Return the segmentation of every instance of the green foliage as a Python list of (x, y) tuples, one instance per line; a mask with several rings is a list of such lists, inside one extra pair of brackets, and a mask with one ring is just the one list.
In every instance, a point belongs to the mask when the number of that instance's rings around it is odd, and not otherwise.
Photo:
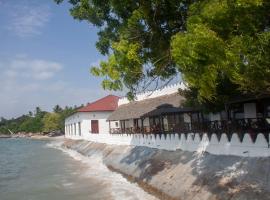
[[(96, 76), (105, 77), (102, 83), (103, 89), (116, 90), (122, 90), (125, 86), (129, 91), (128, 96), (132, 97), (137, 90), (139, 83), (150, 82), (156, 80), (164, 80), (173, 77), (177, 74), (177, 70), (171, 56), (170, 45), (171, 37), (178, 32), (185, 30), (185, 25), (187, 14), (187, 7), (195, 0), (162, 0), (158, 1), (154, 0), (141, 1), (137, 0), (127, 0), (123, 1), (107, 0), (100, 1), (78, 0), (71, 0), (67, 1), (72, 4), (71, 14), (75, 19), (84, 20), (94, 25), (99, 28), (99, 39), (95, 46), (103, 55), (107, 55), (108, 59), (101, 62), (99, 66), (91, 66), (91, 73)], [(64, 0), (54, 0), (59, 4)]]
[(53, 109), (54, 112), (56, 113), (60, 113), (64, 110), (58, 105), (56, 105)]
[(38, 107), (35, 110), (35, 115), (30, 111), (27, 115), (23, 115), (15, 119), (11, 119), (9, 120), (2, 118), (0, 120), (0, 134), (10, 134), (10, 131), (14, 133), (22, 132), (33, 133), (38, 133), (54, 131), (60, 131), (64, 132), (64, 122), (65, 118), (72, 114), (77, 110), (77, 106), (71, 107), (66, 107), (63, 109), (58, 105), (57, 105), (53, 108), (54, 112), (50, 113), (43, 111)]
[[(127, 95), (132, 98), (139, 85), (147, 80), (153, 81), (169, 79), (179, 72), (190, 88), (185, 94), (193, 103), (214, 109), (219, 108), (232, 97), (247, 93), (259, 96), (270, 93), (270, 23), (269, 16), (270, 0), (161, 0), (157, 1), (151, 0), (146, 1), (130, 0), (121, 1), (109, 0), (96, 1), (82, 0), (66, 0), (72, 5), (71, 14), (75, 19), (87, 21), (99, 28), (99, 39), (96, 45), (97, 49), (109, 59), (102, 61), (99, 66), (92, 66), (91, 73), (96, 76), (105, 77), (102, 83), (103, 89), (118, 90), (126, 87), (129, 91)], [(65, 0), (54, 0), (59, 4)]]
[(47, 113), (42, 120), (43, 124), (43, 131), (45, 132), (49, 132), (59, 130), (61, 129), (61, 117), (59, 113)]
[(229, 98), (237, 94), (250, 93), (257, 95), (270, 94), (270, 84), (269, 80), (270, 74), (270, 49), (269, 16), (270, 2), (265, 0), (207, 0), (205, 1), (198, 1), (190, 7), (186, 32), (176, 34), (172, 39), (171, 45), (173, 58), (177, 64), (177, 68), (181, 71), (184, 79), (192, 89), (196, 91), (194, 94), (200, 103), (211, 103), (218, 104), (226, 102)]

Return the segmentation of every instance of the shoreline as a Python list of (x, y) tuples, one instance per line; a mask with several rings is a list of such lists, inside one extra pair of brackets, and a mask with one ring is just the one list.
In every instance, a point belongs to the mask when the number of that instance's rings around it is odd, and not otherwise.
[(25, 134), (21, 135), (23, 134), (16, 134), (12, 135), (0, 135), (0, 139), (9, 139), (24, 138), (28, 139), (41, 140), (63, 140), (65, 139), (64, 135), (59, 136), (55, 136), (41, 135), (35, 134), (31, 135)]
[(129, 181), (135, 183), (150, 194), (164, 200), (193, 200), (197, 199), (204, 200), (237, 200), (241, 199), (250, 200), (268, 200), (270, 193), (270, 183), (268, 180), (270, 164), (270, 158), (248, 158), (236, 156), (219, 156), (206, 153), (199, 155), (195, 153), (182, 151), (170, 151), (154, 149), (146, 147), (126, 146), (110, 145), (80, 140), (71, 140), (65, 139), (61, 147), (76, 151), (86, 157), (91, 159), (91, 156), (102, 155), (102, 162), (106, 165), (109, 170), (119, 173)]

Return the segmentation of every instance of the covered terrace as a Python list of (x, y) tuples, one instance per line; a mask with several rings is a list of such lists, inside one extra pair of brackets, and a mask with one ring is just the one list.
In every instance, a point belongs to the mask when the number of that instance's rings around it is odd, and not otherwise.
[(109, 122), (119, 120), (120, 122), (120, 127), (118, 128), (110, 129), (110, 133), (129, 133), (127, 134), (140, 133), (144, 134), (151, 133), (156, 133), (185, 132), (189, 132), (195, 129), (198, 123), (202, 121), (202, 116), (201, 112), (197, 109), (191, 108), (187, 108), (182, 106), (184, 100), (186, 99), (177, 93), (173, 94), (160, 96), (160, 97), (153, 98), (140, 101), (133, 101), (129, 103), (119, 106), (118, 109), (111, 114), (108, 119)]

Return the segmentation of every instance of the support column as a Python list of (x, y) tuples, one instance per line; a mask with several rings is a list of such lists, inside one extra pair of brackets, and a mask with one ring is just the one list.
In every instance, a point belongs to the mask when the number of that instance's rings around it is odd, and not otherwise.
[(111, 135), (111, 121), (109, 119), (109, 132)]
[(143, 125), (144, 118), (141, 118), (141, 124), (142, 132), (144, 135), (144, 123)]
[(164, 128), (163, 119), (162, 115), (159, 116), (160, 127), (160, 131), (163, 133), (164, 132)]

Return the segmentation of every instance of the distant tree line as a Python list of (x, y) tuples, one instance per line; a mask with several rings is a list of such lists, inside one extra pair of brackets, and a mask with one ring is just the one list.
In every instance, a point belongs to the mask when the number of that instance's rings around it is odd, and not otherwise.
[(28, 115), (27, 113), (19, 117), (10, 119), (6, 119), (3, 117), (0, 118), (0, 134), (8, 134), (21, 132), (32, 133), (48, 133), (54, 131), (59, 131), (64, 132), (64, 130), (65, 118), (69, 116), (75, 112), (79, 107), (76, 106), (72, 107), (67, 106), (63, 108), (58, 105), (57, 105), (53, 108), (53, 112), (51, 112), (43, 111), (40, 107), (36, 107), (35, 112), (29, 111)]

